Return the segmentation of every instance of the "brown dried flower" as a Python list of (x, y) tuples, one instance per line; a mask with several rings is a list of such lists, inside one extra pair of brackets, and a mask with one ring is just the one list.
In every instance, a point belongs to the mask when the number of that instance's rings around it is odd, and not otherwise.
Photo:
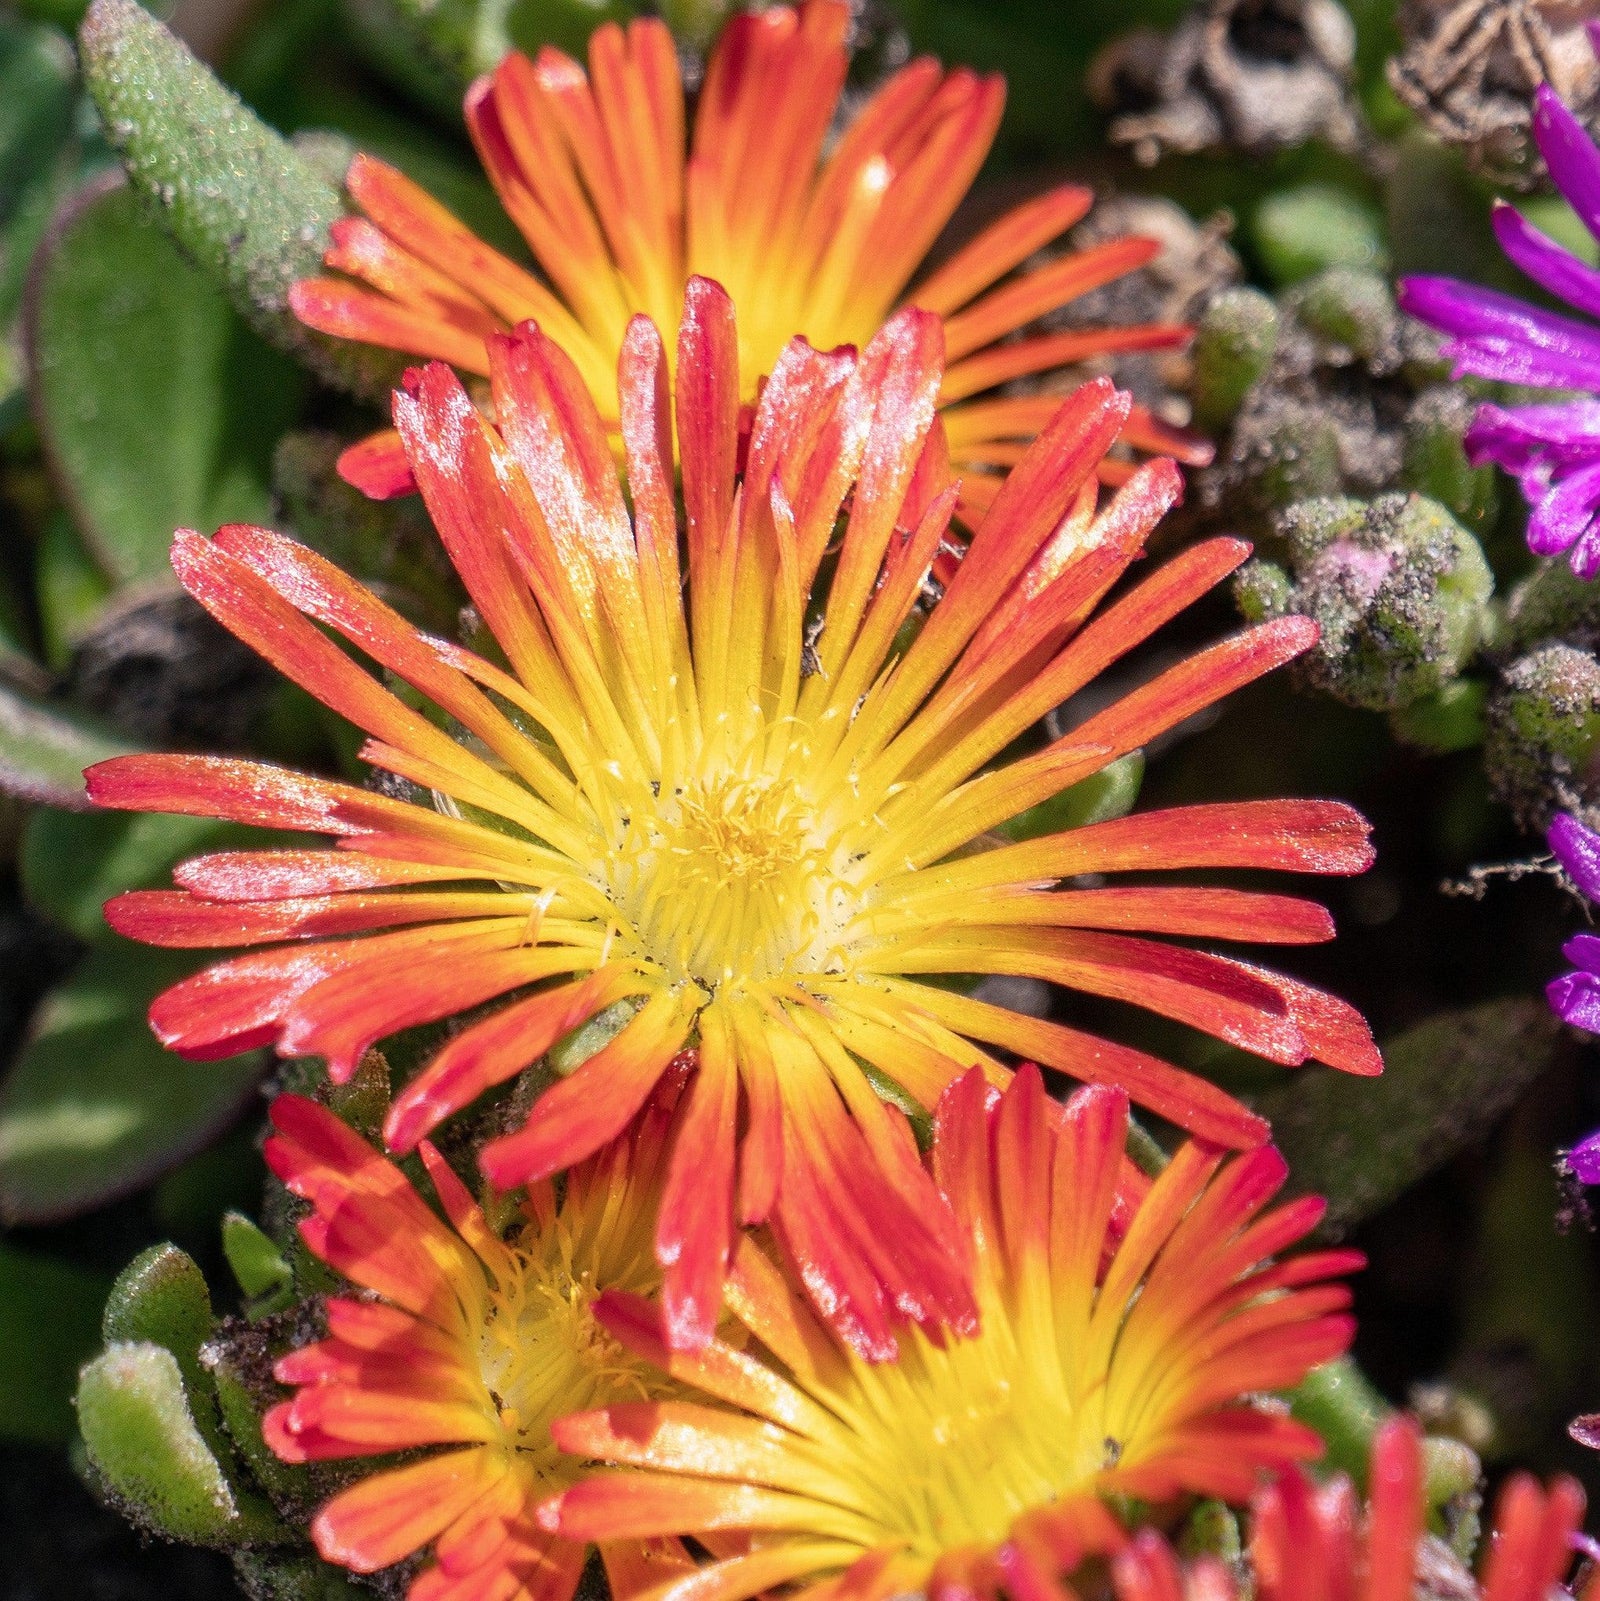
[(1090, 91), (1098, 103), (1115, 114), (1109, 134), (1113, 142), (1130, 146), (1136, 159), (1149, 166), (1164, 152), (1189, 153), (1222, 148), (1259, 154), (1321, 138), (1344, 150), (1360, 146), (1364, 131), (1349, 90), (1356, 37), (1348, 15), (1335, 0), (1200, 0), (1172, 33), (1163, 35), (1142, 28), (1111, 43), (1090, 67)]
[(1531, 99), (1536, 86), (1547, 82), (1580, 120), (1600, 130), (1600, 68), (1583, 24), (1600, 16), (1596, 0), (1405, 0), (1398, 17), (1406, 49), (1388, 64), (1389, 81), (1397, 95), (1442, 139), (1463, 148), (1471, 165), (1497, 183), (1530, 190), (1544, 178), (1545, 167), (1530, 137)]

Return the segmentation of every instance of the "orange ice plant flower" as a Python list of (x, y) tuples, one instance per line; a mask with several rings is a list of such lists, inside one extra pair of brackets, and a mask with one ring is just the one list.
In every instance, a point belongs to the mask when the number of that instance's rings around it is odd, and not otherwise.
[[(469, 90), (465, 110), (474, 143), (503, 204), (526, 240), (542, 280), (487, 245), (400, 172), (362, 155), (348, 169), (347, 190), (361, 215), (336, 222), (325, 264), (340, 274), (295, 284), (290, 303), (303, 322), (324, 331), (490, 375), (489, 337), (531, 317), (570, 355), (611, 429), (617, 429), (613, 377), (631, 317), (641, 311), (670, 333), (691, 274), (722, 282), (741, 310), (738, 392), (748, 403), (796, 333), (822, 348), (868, 342), (898, 303), (913, 303), (944, 318), (948, 364), (939, 398), (968, 519), (992, 499), (1002, 471), (1053, 413), (1058, 396), (996, 396), (998, 386), (1112, 352), (1176, 346), (1189, 336), (1187, 326), (1165, 323), (1018, 334), (1074, 299), (1146, 263), (1159, 247), (1150, 238), (1122, 237), (1030, 269), (1028, 259), (1086, 215), (1092, 194), (1063, 185), (1009, 212), (906, 293), (906, 288), (971, 185), (993, 142), (1004, 104), (1004, 80), (920, 58), (890, 76), (827, 148), (848, 65), (849, 6), (836, 0), (734, 14), (711, 54), (689, 133), (683, 84), (672, 36), (659, 19), (602, 25), (591, 37), (588, 68), (548, 45), (534, 60), (515, 52)], [(397, 439), (388, 433), (354, 448), (346, 472), (372, 494), (396, 493), (413, 482)], [(1126, 442), (1204, 463), (1210, 448), (1136, 410), (1122, 424)], [(1107, 460), (1107, 476), (1126, 476), (1128, 463)]]
[(1346, 1286), (1327, 1280), (1362, 1263), (1348, 1250), (1272, 1260), (1317, 1225), (1324, 1203), (1312, 1197), (1264, 1211), (1287, 1171), (1269, 1146), (1233, 1159), (1203, 1141), (1186, 1144), (1131, 1212), (1117, 1216), (1118, 1181), (1128, 1124), (1126, 1096), (1104, 1086), (1079, 1090), (1062, 1109), (1046, 1097), (1037, 1068), (1024, 1067), (1001, 1095), (974, 1069), (944, 1093), (936, 1120), (930, 1167), (958, 1223), (982, 1321), (970, 1335), (907, 1333), (897, 1362), (871, 1365), (820, 1325), (751, 1236), (739, 1242), (727, 1302), (757, 1344), (673, 1353), (655, 1305), (620, 1291), (600, 1296), (594, 1314), (634, 1355), (652, 1361), (698, 1396), (617, 1401), (555, 1423), (555, 1440), (574, 1455), (614, 1465), (565, 1489), (539, 1511), (541, 1525), (572, 1538), (628, 1539), (707, 1531), (748, 1546), (656, 1593), (657, 1601), (735, 1601), (790, 1582), (799, 1594), (869, 1601), (912, 1592), (947, 1601), (1004, 1590), (1016, 1601), (1055, 1594), (1057, 1576), (1122, 1538), (1101, 1499), (1112, 1494), (1158, 1504), (1191, 1494), (1244, 1500), (1265, 1473), (1322, 1452), (1313, 1430), (1245, 1397), (1290, 1386), (1347, 1347), (1354, 1329)]
[[(591, 1315), (595, 1297), (606, 1290), (648, 1293), (660, 1284), (651, 1237), (665, 1110), (655, 1104), (637, 1132), (573, 1170), (559, 1202), (549, 1184), (532, 1186), (504, 1237), (493, 1231), (459, 1179), (426, 1141), (420, 1153), (448, 1223), (429, 1208), (402, 1172), (326, 1109), (296, 1095), (281, 1095), (272, 1106), (273, 1133), (264, 1150), (272, 1170), (312, 1209), (299, 1228), (312, 1253), (350, 1280), (357, 1293), (327, 1298), (328, 1337), (280, 1358), (275, 1376), (297, 1393), (268, 1411), (262, 1426), (269, 1447), (289, 1462), (345, 1461), (425, 1449), (428, 1455), (357, 1478), (319, 1510), (310, 1531), (323, 1558), (360, 1573), (374, 1572), (431, 1547), (434, 1560), (410, 1585), (411, 1601), (463, 1596), (569, 1601), (583, 1566), (586, 1546), (543, 1531), (533, 1519), (537, 1503), (578, 1476), (549, 1437), (551, 1420), (574, 1406), (671, 1393), (672, 1382), (626, 1351)], [(618, 1596), (677, 1555), (668, 1543), (623, 1542), (604, 1549)]]
[[(291, 540), (251, 527), (177, 536), (173, 564), (191, 595), (286, 674), (367, 732), (366, 760), (414, 785), (414, 801), (246, 761), (195, 756), (122, 757), (90, 771), (90, 794), (104, 806), (216, 816), (334, 836), (338, 848), (214, 854), (178, 867), (176, 890), (132, 892), (109, 903), (108, 920), (127, 935), (166, 946), (263, 947), (214, 965), (156, 998), (151, 1023), (167, 1045), (197, 1059), (273, 1042), (283, 1054), (322, 1057), (338, 1081), (384, 1036), (483, 1007), (397, 1096), (384, 1135), (401, 1152), (603, 1010), (627, 1025), (481, 1152), (482, 1171), (502, 1190), (549, 1176), (621, 1134), (675, 1056), (692, 1045), (698, 1064), (664, 1186), (656, 1239), (673, 1339), (691, 1346), (711, 1337), (736, 1224), (770, 1223), (829, 1315), (865, 1353), (892, 1356), (899, 1322), (971, 1323), (975, 1312), (950, 1220), (889, 1097), (927, 1109), (971, 1065), (1003, 1085), (1015, 1056), (1125, 1089), (1141, 1104), (1215, 1142), (1247, 1148), (1266, 1138), (1264, 1122), (1209, 1082), (1137, 1050), (925, 981), (949, 973), (1016, 973), (1146, 1007), (1285, 1065), (1313, 1058), (1362, 1074), (1381, 1067), (1363, 1021), (1342, 1001), (1252, 964), (1163, 939), (1309, 943), (1333, 932), (1320, 906), (1276, 894), (1078, 878), (1214, 866), (1353, 873), (1370, 861), (1365, 822), (1344, 805), (1299, 799), (1178, 808), (1006, 844), (990, 832), (1301, 652), (1316, 634), (1302, 617), (1263, 623), (1169, 667), (1031, 755), (1001, 759), (1019, 737), (1238, 566), (1249, 547), (1231, 538), (1197, 544), (1100, 607), (1181, 487), (1171, 461), (1150, 463), (1102, 505), (1094, 473), (1129, 404), (1103, 379), (1069, 398), (1009, 478), (936, 605), (924, 582), (953, 510), (953, 491), (927, 495), (926, 455), (942, 373), (936, 317), (899, 312), (859, 357), (794, 341), (779, 359), (741, 442), (735, 313), (719, 287), (695, 279), (680, 326), (674, 408), (657, 330), (638, 318), (624, 347), (620, 387), (627, 497), (585, 383), (558, 345), (530, 325), (489, 342), (498, 426), (487, 423), (447, 366), (433, 364), (396, 401), (396, 419), (426, 504), (504, 664), (418, 632), (328, 562)], [(440, 709), (436, 721), (394, 694), (317, 626), (323, 625)], [(680, 530), (669, 439), (677, 425), (686, 523)]]
[[(1183, 1564), (1154, 1530), (1142, 1530), (1112, 1561), (1115, 1601), (1240, 1601), (1252, 1593), (1256, 1601), (1411, 1601), (1419, 1594), (1450, 1594), (1464, 1601), (1554, 1601), (1577, 1594), (1585, 1601), (1600, 1601), (1600, 1568), (1591, 1564), (1571, 1589), (1566, 1587), (1577, 1545), (1594, 1558), (1595, 1545), (1578, 1534), (1585, 1509), (1585, 1493), (1574, 1479), (1559, 1475), (1543, 1488), (1529, 1473), (1512, 1474), (1500, 1491), (1476, 1577), (1455, 1570), (1453, 1557), (1425, 1550), (1425, 1476), (1420, 1431), (1403, 1415), (1383, 1425), (1373, 1444), (1369, 1474), (1370, 1501), (1364, 1517), (1350, 1480), (1340, 1475), (1318, 1486), (1294, 1469), (1261, 1490), (1253, 1500), (1248, 1555), (1254, 1590), (1241, 1586), (1232, 1572), (1212, 1558)], [(1078, 1589), (1060, 1586), (1051, 1601), (1077, 1601)]]

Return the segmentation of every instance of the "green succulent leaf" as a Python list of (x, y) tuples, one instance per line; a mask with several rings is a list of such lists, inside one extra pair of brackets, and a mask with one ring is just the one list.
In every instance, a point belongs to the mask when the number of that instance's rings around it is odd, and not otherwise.
[(189, 1063), (166, 1051), (151, 1034), (144, 1015), (156, 993), (194, 970), (192, 953), (152, 950), (118, 941), (102, 945), (40, 1005), (26, 1045), (0, 1092), (0, 1217), (9, 1223), (41, 1222), (80, 1214), (145, 1185), (207, 1142), (239, 1115), (265, 1065), (260, 1052), (202, 1064)]
[(425, 103), (441, 111), (457, 109), (461, 92), (474, 77), (495, 67), (510, 49), (519, 48), (534, 52), (547, 43), (581, 56), (593, 29), (606, 20), (625, 20), (641, 9), (627, 0), (346, 0), (356, 39), (384, 72)]
[[(484, 13), (504, 12), (504, 38), (509, 46), (534, 54), (546, 41), (577, 55), (585, 49), (591, 33), (606, 20), (623, 22), (647, 8), (633, 0), (487, 0), (477, 0), (476, 9)], [(664, 18), (676, 29), (682, 24), (693, 22), (702, 41), (714, 35), (719, 18), (734, 7), (725, 0), (696, 0), (692, 5), (681, 3), (660, 7)], [(428, 0), (406, 0), (415, 9), (425, 9)]]
[[(1316, 1430), (1327, 1448), (1322, 1464), (1329, 1470), (1347, 1474), (1357, 1486), (1366, 1489), (1372, 1443), (1379, 1429), (1396, 1413), (1351, 1356), (1334, 1359), (1311, 1372), (1289, 1396), (1292, 1416)], [(1449, 1525), (1438, 1513), (1453, 1502), (1460, 1513), (1467, 1514), (1483, 1469), (1477, 1453), (1460, 1440), (1432, 1435), (1423, 1441), (1424, 1484), (1427, 1507), (1441, 1529)], [(1475, 1516), (1465, 1516), (1456, 1532), (1466, 1535), (1466, 1545), (1457, 1553), (1469, 1559), (1477, 1528)]]
[(79, 713), (29, 696), (0, 681), (0, 792), (54, 807), (85, 809), (88, 805), (81, 776), (85, 767), (113, 756), (126, 754), (133, 748)]
[(1438, 754), (1473, 748), (1484, 741), (1487, 686), (1479, 680), (1462, 678), (1446, 682), (1438, 691), (1396, 711), (1391, 716), (1391, 725), (1398, 739)]
[[(21, 301), (28, 263), (60, 189), (73, 180), (80, 156), (71, 128), (76, 94), (75, 65), (70, 45), (59, 29), (0, 14), (0, 327), (10, 328)], [(0, 347), (0, 418), (8, 422), (12, 398), (21, 378), (21, 365), (8, 338)]]
[(75, 72), (71, 47), (58, 28), (9, 16), (0, 18), (0, 219), (9, 215), (39, 167), (48, 164), (70, 131)]
[(1269, 195), (1257, 209), (1253, 222), (1253, 238), (1270, 278), (1280, 286), (1295, 283), (1329, 267), (1350, 267), (1385, 272), (1389, 261), (1380, 220), (1374, 211), (1344, 189), (1322, 184), (1310, 184)]
[(92, 628), (113, 587), (88, 549), (71, 516), (59, 506), (47, 517), (34, 550), (35, 588), (43, 656), (54, 671), (65, 671), (75, 648)]
[(242, 1291), (252, 1302), (252, 1314), (258, 1316), (279, 1309), (293, 1292), (292, 1270), (275, 1242), (251, 1220), (238, 1212), (231, 1211), (223, 1216), (221, 1227), (223, 1250)]
[(1000, 825), (997, 832), (1014, 841), (1028, 840), (1125, 816), (1136, 804), (1144, 773), (1144, 755), (1136, 750), (1110, 763), (1107, 767)]
[(185, 1543), (224, 1546), (282, 1537), (282, 1530), (266, 1505), (236, 1491), (196, 1425), (177, 1360), (169, 1350), (150, 1342), (116, 1343), (82, 1370), (77, 1397), (79, 1424), (90, 1460), (109, 1492), (129, 1515), (151, 1531)]
[(234, 1561), (244, 1594), (253, 1597), (272, 1597), (276, 1601), (358, 1601), (371, 1593), (352, 1583), (343, 1572), (309, 1555), (288, 1555), (278, 1551), (242, 1550), (235, 1554)]
[(51, 809), (35, 811), (25, 824), (18, 867), (24, 892), (30, 904), (81, 939), (89, 942), (114, 939), (101, 911), (105, 902), (125, 890), (165, 886), (176, 863), (206, 852), (245, 846), (260, 848), (273, 844), (278, 836), (264, 837), (262, 830), (186, 816), (95, 811), (77, 813)]
[[(391, 164), (423, 188), (483, 239), (509, 255), (526, 257), (526, 246), (476, 159), (463, 154), (459, 143), (415, 117), (332, 82), (320, 82), (300, 99), (295, 114), (306, 125), (294, 138), (295, 147), (341, 187), (350, 158), (359, 150)], [(462, 91), (457, 87), (450, 95), (448, 121), (453, 129), (460, 124)], [(400, 38), (391, 22), (386, 29), (390, 39)]]
[(266, 339), (303, 361), (329, 383), (381, 401), (400, 366), (389, 354), (317, 334), (301, 325), (287, 308), (291, 284), (319, 270), (331, 223), (343, 213), (340, 194), (317, 168), (247, 108), (170, 32), (132, 0), (94, 0), (79, 35), (84, 80), (137, 188), (201, 272), (225, 290), (235, 306)]
[(593, 1016), (554, 1044), (546, 1055), (549, 1067), (556, 1077), (568, 1077), (593, 1056), (610, 1044), (632, 1020), (639, 1009), (639, 1003), (631, 998), (616, 1002)]
[(0, 1245), (0, 1370), (6, 1377), (0, 1388), (0, 1438), (45, 1443), (64, 1443), (73, 1433), (72, 1397), (78, 1368), (100, 1345), (100, 1308), (108, 1290), (104, 1279), (70, 1263)]
[(219, 1412), (233, 1453), (247, 1466), (255, 1481), (279, 1502), (303, 1502), (317, 1494), (313, 1472), (306, 1465), (287, 1463), (277, 1457), (262, 1435), (261, 1419), (268, 1407), (281, 1398), (285, 1391), (246, 1360), (242, 1362), (228, 1340), (219, 1340), (207, 1348), (206, 1358)]
[(1258, 288), (1236, 287), (1222, 291), (1210, 301), (1200, 322), (1193, 346), (1193, 393), (1196, 421), (1204, 428), (1221, 431), (1238, 410), (1250, 388), (1269, 369), (1279, 339), (1280, 314), (1273, 300)]
[(1326, 1466), (1350, 1476), (1359, 1486), (1366, 1483), (1368, 1455), (1374, 1434), (1394, 1412), (1352, 1357), (1340, 1357), (1312, 1371), (1291, 1394), (1292, 1416), (1316, 1430), (1326, 1444)]
[(120, 1274), (107, 1299), (101, 1329), (107, 1346), (132, 1342), (151, 1342), (169, 1351), (176, 1359), (186, 1387), (197, 1426), (219, 1461), (231, 1462), (231, 1451), (216, 1417), (216, 1393), (212, 1376), (201, 1363), (201, 1349), (213, 1330), (213, 1314), (209, 1292), (200, 1269), (186, 1253), (170, 1243), (148, 1247)]
[(1325, 1231), (1340, 1232), (1373, 1215), (1467, 1144), (1485, 1134), (1565, 1046), (1563, 1026), (1540, 999), (1512, 997), (1442, 1012), (1384, 1042), (1385, 1073), (1377, 1079), (1358, 1078), (1328, 1069), (1307, 1068), (1261, 1097), (1258, 1109), (1272, 1122), (1275, 1141), (1288, 1162), (1293, 1190), (1327, 1197)]
[(39, 257), (30, 304), (31, 391), (45, 446), (62, 490), (97, 563), (118, 583), (165, 578), (173, 528), (269, 520), (271, 449), (299, 404), (303, 380), (294, 365), (272, 352), (233, 315), (221, 290), (183, 259), (174, 243), (144, 216), (135, 193), (115, 181), (95, 183), (72, 200), (56, 220)]
[(172, 1352), (192, 1389), (201, 1382), (198, 1349), (211, 1332), (212, 1312), (209, 1294), (203, 1275), (188, 1254), (169, 1243), (148, 1247), (119, 1275), (106, 1302), (101, 1324), (105, 1343), (144, 1341), (158, 1344)]

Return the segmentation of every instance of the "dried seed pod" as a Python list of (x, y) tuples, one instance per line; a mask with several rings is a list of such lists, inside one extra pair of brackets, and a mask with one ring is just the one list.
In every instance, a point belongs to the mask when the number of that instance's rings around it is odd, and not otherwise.
[(177, 590), (134, 589), (110, 604), (77, 648), (68, 671), (68, 684), (74, 700), (139, 740), (187, 745), (216, 745), (238, 750), (271, 689), (271, 676), (249, 650), (216, 624), (192, 599)]
[(1152, 165), (1162, 154), (1224, 149), (1257, 154), (1297, 146), (1318, 137), (1343, 150), (1354, 150), (1363, 143), (1364, 129), (1349, 88), (1356, 36), (1348, 15), (1334, 0), (1201, 0), (1169, 35), (1140, 30), (1112, 42), (1090, 67), (1090, 90), (1099, 105), (1114, 113), (1109, 137), (1129, 147), (1139, 162)]
[(1398, 18), (1406, 48), (1388, 64), (1389, 82), (1397, 95), (1444, 141), (1462, 147), (1470, 164), (1497, 183), (1531, 190), (1545, 177), (1545, 165), (1530, 137), (1531, 99), (1539, 83), (1548, 83), (1577, 117), (1592, 129), (1600, 129), (1600, 66), (1584, 25), (1596, 14), (1591, 0), (1405, 0)]

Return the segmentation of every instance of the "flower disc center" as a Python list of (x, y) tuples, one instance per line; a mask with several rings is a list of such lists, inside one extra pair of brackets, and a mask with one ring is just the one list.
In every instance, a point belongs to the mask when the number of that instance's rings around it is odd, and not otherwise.
[(991, 1297), (983, 1307), (983, 1333), (939, 1348), (917, 1335), (899, 1363), (874, 1372), (884, 1392), (879, 1402), (880, 1426), (864, 1431), (853, 1477), (859, 1487), (862, 1511), (878, 1526), (882, 1537), (931, 1560), (955, 1546), (992, 1547), (1004, 1540), (1018, 1517), (1077, 1495), (1094, 1493), (1097, 1480), (1129, 1447), (1102, 1385), (1083, 1388), (1060, 1375), (1055, 1350), (1029, 1351), (1002, 1304)]
[[(664, 1381), (645, 1362), (630, 1355), (593, 1315), (592, 1305), (598, 1291), (594, 1269), (575, 1262), (574, 1244), (559, 1221), (532, 1242), (532, 1256), (512, 1245), (516, 1269), (490, 1288), (479, 1353), (480, 1374), (511, 1445), (532, 1460), (537, 1472), (563, 1482), (572, 1475), (548, 1434), (552, 1421), (568, 1413), (628, 1399), (644, 1399), (660, 1392)], [(633, 1276), (644, 1289), (653, 1276), (643, 1269)]]
[(752, 983), (836, 965), (838, 937), (857, 903), (846, 856), (795, 785), (761, 776), (725, 773), (693, 781), (659, 797), (648, 815), (631, 818), (612, 857), (609, 892), (631, 926), (643, 956), (664, 968), (676, 980), (692, 980), (711, 990), (727, 984)]

